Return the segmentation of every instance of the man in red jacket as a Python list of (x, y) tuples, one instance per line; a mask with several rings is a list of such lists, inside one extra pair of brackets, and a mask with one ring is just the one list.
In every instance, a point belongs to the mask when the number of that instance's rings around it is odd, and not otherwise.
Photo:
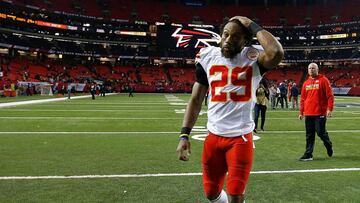
[(309, 77), (303, 84), (301, 92), (300, 109), (300, 113), (299, 118), (301, 121), (305, 115), (306, 139), (306, 149), (304, 155), (300, 159), (300, 161), (309, 161), (313, 160), (313, 152), (315, 140), (315, 130), (317, 134), (321, 139), (326, 147), (328, 156), (331, 157), (333, 154), (332, 143), (326, 130), (326, 117), (331, 117), (332, 112), (334, 103), (334, 98), (331, 86), (329, 80), (325, 76), (318, 73), (318, 65), (315, 63), (310, 63), (308, 67), (308, 71)]

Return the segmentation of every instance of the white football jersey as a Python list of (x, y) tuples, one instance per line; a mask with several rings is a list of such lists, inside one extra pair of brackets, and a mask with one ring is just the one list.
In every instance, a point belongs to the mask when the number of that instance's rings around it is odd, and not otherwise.
[(256, 90), (262, 77), (260, 71), (257, 61), (260, 54), (263, 50), (261, 46), (253, 46), (249, 47), (246, 47), (232, 59), (223, 57), (219, 47), (208, 47), (201, 49), (199, 53), (196, 57), (196, 63), (200, 63), (207, 75), (209, 86), (208, 109), (208, 116), (207, 129), (213, 133), (225, 137), (233, 137), (243, 135), (252, 132), (255, 126), (252, 116), (252, 112), (256, 99)]

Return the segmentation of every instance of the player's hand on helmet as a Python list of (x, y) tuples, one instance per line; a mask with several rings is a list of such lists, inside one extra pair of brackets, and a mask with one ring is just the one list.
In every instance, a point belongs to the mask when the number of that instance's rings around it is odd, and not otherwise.
[(180, 160), (184, 161), (188, 161), (189, 159), (189, 157), (191, 153), (190, 145), (190, 141), (185, 139), (180, 139), (176, 152), (179, 159)]
[(242, 16), (235, 16), (231, 18), (230, 21), (233, 20), (239, 20), (247, 29), (250, 25), (252, 21), (253, 22), (252, 20), (246, 17)]

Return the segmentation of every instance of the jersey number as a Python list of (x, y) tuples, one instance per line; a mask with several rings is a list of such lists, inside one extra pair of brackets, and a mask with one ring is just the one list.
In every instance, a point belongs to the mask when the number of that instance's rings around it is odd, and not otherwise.
[[(216, 102), (225, 102), (229, 99), (228, 94), (230, 94), (230, 100), (237, 102), (245, 102), (250, 100), (251, 96), (252, 73), (252, 69), (250, 66), (242, 67), (237, 67), (230, 69), (224, 65), (215, 65), (210, 68), (210, 77), (216, 74), (221, 73), (221, 80), (214, 80), (210, 82), (211, 90), (211, 101)], [(237, 87), (243, 87), (245, 90), (244, 94), (238, 94), (236, 91), (224, 92), (221, 91), (220, 94), (215, 94), (216, 88), (220, 88), (228, 85), (231, 84)]]

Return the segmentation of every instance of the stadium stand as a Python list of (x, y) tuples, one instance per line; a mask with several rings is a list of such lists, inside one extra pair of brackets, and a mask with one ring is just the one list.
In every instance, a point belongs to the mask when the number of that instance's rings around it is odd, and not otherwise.
[[(329, 1), (327, 5), (318, 3), (294, 5), (291, 1), (287, 1), (286, 5), (276, 4), (256, 4), (246, 1), (241, 4), (212, 1), (191, 5), (177, 1), (152, 1), (140, 0), (119, 2), (114, 0), (101, 1), (89, 0), (64, 1), (52, 0), (22, 0), (6, 1), (2, 0), (0, 15), (1, 85), (0, 90), (19, 81), (35, 82), (48, 82), (60, 89), (69, 82), (87, 84), (93, 81), (104, 81), (110, 91), (123, 91), (129, 86), (134, 86), (136, 91), (149, 92), (190, 92), (194, 79), (193, 58), (199, 49), (194, 47), (197, 38), (182, 48), (176, 47), (176, 39), (171, 36), (179, 26), (184, 29), (205, 28), (212, 32), (218, 32), (219, 26), (226, 18), (240, 14), (251, 17), (277, 36), (285, 49), (285, 58), (279, 68), (267, 73), (266, 78), (277, 84), (284, 81), (292, 81), (301, 84), (306, 77), (306, 64), (312, 61), (320, 63), (322, 72), (330, 79), (333, 86), (355, 88), (359, 87), (360, 52), (359, 48), (360, 38), (359, 4), (354, 1)], [(189, 25), (196, 24), (195, 28)]]
[[(20, 5), (28, 5), (29, 3), (33, 6), (51, 11), (59, 11), (97, 17), (110, 17), (116, 19), (123, 19), (144, 20), (150, 22), (154, 22), (163, 20), (162, 16), (168, 15), (173, 22), (182, 23), (188, 23), (197, 19), (207, 24), (218, 24), (222, 22), (224, 17), (228, 17), (240, 14), (258, 19), (258, 21), (265, 25), (280, 25), (281, 19), (285, 19), (287, 25), (301, 25), (305, 23), (305, 18), (310, 19), (311, 25), (338, 22), (348, 22), (357, 18), (359, 14), (358, 12), (360, 8), (358, 1), (330, 1), (325, 4), (320, 5), (315, 3), (308, 5), (292, 5), (287, 2), (283, 5), (250, 5), (228, 5), (223, 2), (217, 2), (207, 5), (207, 3), (186, 5), (175, 1), (148, 1), (144, 0), (128, 1), (121, 1), (121, 3), (115, 0), (103, 1), (97, 1), (93, 0), (89, 1), (81, 0), (72, 1), (66, 0), (60, 1), (56, 0), (48, 1), (34, 0), (30, 1), (26, 0), (15, 0), (13, 4)], [(261, 10), (266, 12), (254, 12)], [(224, 11), (219, 13), (219, 10)]]

